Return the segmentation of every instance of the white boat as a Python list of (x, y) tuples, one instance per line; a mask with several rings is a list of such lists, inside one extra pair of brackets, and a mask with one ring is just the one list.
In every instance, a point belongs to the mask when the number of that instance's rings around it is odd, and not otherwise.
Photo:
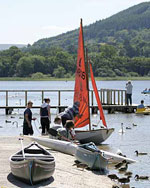
[(79, 130), (77, 130), (75, 131), (76, 135), (76, 139), (80, 141), (80, 143), (85, 143), (92, 142), (98, 145), (99, 144), (103, 142), (111, 135), (114, 130), (113, 128), (109, 129), (105, 128), (100, 128), (102, 129), (97, 129), (89, 131)]
[[(44, 146), (55, 150), (64, 153), (71, 155), (75, 155), (79, 146), (81, 146), (80, 144), (78, 147), (78, 145), (71, 142), (64, 141), (60, 140), (46, 138), (40, 137), (28, 136), (24, 136), (22, 137), (27, 138), (33, 141), (35, 141)], [(120, 156), (120, 155), (109, 152), (102, 150), (98, 150), (104, 155), (102, 156), (109, 160), (115, 162), (119, 162), (125, 160), (128, 162), (132, 163), (136, 162), (136, 161), (126, 157)]]
[[(80, 102), (79, 112), (81, 116), (80, 118), (76, 116), (75, 122), (75, 126), (76, 138), (82, 143), (94, 142), (95, 144), (99, 144), (106, 140), (112, 133), (114, 130), (114, 128), (108, 128), (105, 119), (101, 102), (99, 96), (97, 88), (92, 69), (92, 66), (88, 58), (87, 53), (86, 54), (86, 63), (85, 60), (84, 43), (83, 38), (83, 34), (82, 21), (81, 19), (80, 27), (78, 43), (77, 67), (76, 70), (75, 79), (74, 98), (74, 102), (78, 101), (79, 102)], [(100, 125), (98, 129), (93, 130), (92, 125), (91, 127), (92, 122), (90, 116), (89, 89), (88, 66), (89, 68), (90, 66), (90, 72), (92, 84), (99, 110), (100, 114), (100, 120), (102, 120), (102, 123), (105, 128), (101, 128), (101, 126)], [(88, 126), (88, 131), (84, 131), (82, 128), (86, 126)]]

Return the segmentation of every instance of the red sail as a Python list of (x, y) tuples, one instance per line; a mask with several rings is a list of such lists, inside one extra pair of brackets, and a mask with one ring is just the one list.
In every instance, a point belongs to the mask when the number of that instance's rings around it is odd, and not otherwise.
[(89, 124), (89, 95), (87, 85), (87, 79), (85, 65), (84, 47), (83, 34), (82, 24), (82, 20), (81, 19), (80, 27), (78, 43), (78, 47), (77, 62), (77, 67), (75, 76), (75, 80), (74, 97), (74, 102), (78, 101), (80, 102), (79, 113), (81, 116), (79, 119), (78, 116), (75, 120), (75, 126), (76, 128), (83, 127)]
[(90, 65), (90, 71), (92, 84), (96, 99), (100, 113), (100, 118), (102, 121), (104, 126), (107, 127), (107, 126), (104, 115), (102, 106), (99, 96), (96, 84), (94, 77), (91, 63), (89, 63)]

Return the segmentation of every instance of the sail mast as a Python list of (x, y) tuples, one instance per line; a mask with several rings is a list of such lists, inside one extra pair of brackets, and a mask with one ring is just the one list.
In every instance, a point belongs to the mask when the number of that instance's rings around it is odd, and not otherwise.
[(89, 66), (88, 65), (89, 61), (88, 56), (88, 50), (86, 47), (86, 57), (85, 66), (86, 74), (87, 80), (86, 78), (87, 83), (88, 97), (88, 102), (89, 106), (88, 104), (89, 112), (89, 129), (91, 132), (91, 124), (90, 111), (90, 106), (89, 108), (90, 103), (89, 98), (89, 76), (88, 72), (89, 68), (88, 69)]

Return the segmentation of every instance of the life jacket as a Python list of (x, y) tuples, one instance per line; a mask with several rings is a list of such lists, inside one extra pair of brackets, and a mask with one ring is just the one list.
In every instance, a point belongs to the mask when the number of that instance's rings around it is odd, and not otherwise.
[(48, 117), (48, 104), (47, 103), (43, 103), (41, 106), (41, 117)]

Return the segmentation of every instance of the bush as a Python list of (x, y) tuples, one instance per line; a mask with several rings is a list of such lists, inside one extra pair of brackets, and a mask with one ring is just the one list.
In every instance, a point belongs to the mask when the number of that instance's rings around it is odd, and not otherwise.
[(39, 72), (32, 74), (31, 78), (36, 79), (40, 79), (47, 78), (51, 76), (50, 74), (46, 75), (40, 72)]

